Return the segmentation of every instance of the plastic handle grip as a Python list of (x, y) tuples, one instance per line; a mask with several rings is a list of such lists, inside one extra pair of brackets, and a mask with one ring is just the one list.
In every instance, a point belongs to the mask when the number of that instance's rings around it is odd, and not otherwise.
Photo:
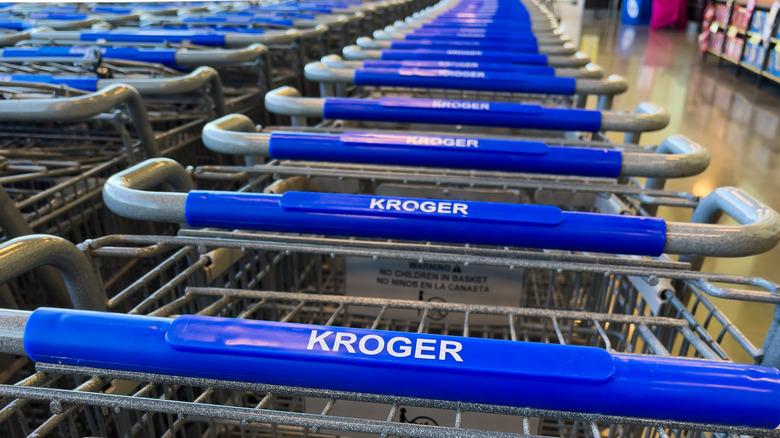
[[(177, 67), (175, 57), (176, 49), (142, 49), (130, 47), (99, 47), (98, 49), (106, 59), (115, 59), (130, 60), (155, 63), (160, 63), (170, 67)], [(2, 57), (66, 57), (81, 58), (97, 48), (85, 47), (41, 47), (39, 48), (7, 48), (2, 50)]]
[(221, 47), (225, 45), (225, 37), (223, 34), (209, 33), (198, 33), (194, 31), (175, 31), (162, 29), (158, 30), (117, 31), (99, 32), (82, 32), (80, 36), (80, 40), (85, 41), (96, 41), (100, 40), (122, 42), (163, 42), (167, 41), (176, 43), (185, 41), (189, 41), (195, 44)]
[(44, 12), (31, 12), (28, 16), (32, 19), (60, 20), (84, 20), (88, 18), (88, 14), (70, 13)]
[(535, 44), (516, 44), (512, 42), (496, 41), (487, 41), (456, 39), (422, 39), (418, 40), (404, 40), (391, 42), (391, 49), (407, 49), (428, 48), (451, 49), (466, 49), (487, 50), (526, 53), (538, 53), (538, 46)]
[(37, 12), (42, 13), (42, 12), (49, 13), (76, 13), (77, 8), (73, 6), (51, 6), (47, 7), (42, 7), (37, 10)]
[(270, 135), (269, 152), (271, 157), (277, 159), (342, 162), (489, 170), (602, 177), (618, 177), (621, 171), (622, 155), (620, 151), (603, 149), (549, 146), (545, 143), (460, 137), (353, 133), (331, 134), (293, 133), (275, 132)]
[[(128, 8), (115, 7), (107, 6), (95, 6), (91, 9), (96, 13), (108, 14), (125, 15), (132, 14), (134, 9)], [(139, 5), (135, 6), (138, 7)]]
[(331, 98), (325, 100), (323, 114), (326, 119), (338, 119), (414, 123), (425, 123), (463, 125), (492, 126), (516, 128), (530, 128), (548, 130), (581, 131), (598, 132), (601, 125), (601, 112), (593, 110), (548, 108), (537, 105), (475, 101), (399, 98), (363, 99)]
[(32, 28), (36, 26), (35, 20), (23, 20), (11, 19), (9, 20), (0, 20), (0, 28), (5, 29), (18, 31), (22, 31), (26, 29)]
[(97, 91), (98, 78), (94, 77), (63, 76), (41, 75), (37, 74), (27, 75), (12, 75), (0, 74), (0, 81), (5, 82), (19, 82), (42, 83), (60, 85), (64, 85), (69, 87), (87, 91)]
[(374, 196), (289, 192), (282, 195), (195, 191), (186, 196), (185, 217), (190, 226), (241, 229), (424, 241), (480, 244), (645, 255), (661, 255), (666, 241), (666, 224), (662, 219), (561, 211), (556, 207), (478, 202), (455, 202), (439, 200)]
[(372, 60), (365, 60), (362, 65), (366, 68), (417, 68), (440, 69), (471, 70), (492, 71), (513, 72), (535, 76), (551, 76), (555, 75), (555, 70), (553, 67), (531, 66), (517, 66), (513, 64), (505, 63), (481, 62), (436, 61), (394, 61)]
[(780, 371), (774, 368), (677, 358), (611, 354), (600, 348), (412, 333), (184, 315), (175, 319), (60, 309), (41, 308), (34, 311), (27, 322), (24, 337), (24, 348), (33, 361), (94, 368), (283, 385), (320, 389), (557, 410), (728, 425), (774, 428), (780, 421)]
[(255, 17), (250, 16), (244, 17), (237, 16), (235, 17), (218, 17), (187, 17), (182, 20), (184, 23), (193, 24), (227, 24), (242, 25), (260, 23), (273, 24), (281, 26), (286, 26), (290, 27), (294, 25), (293, 20), (278, 19)]
[(506, 35), (502, 37), (498, 34), (490, 35), (483, 33), (479, 33), (461, 31), (457, 32), (417, 32), (405, 35), (406, 40), (446, 39), (472, 41), (499, 42), (505, 42), (509, 44), (528, 44), (537, 45), (537, 38), (530, 33), (525, 35), (517, 34)]
[(498, 23), (479, 23), (475, 22), (467, 23), (458, 23), (437, 22), (421, 25), (420, 29), (449, 29), (470, 30), (474, 29), (498, 31), (531, 31), (531, 24), (519, 22), (514, 24)]
[(496, 91), (526, 93), (537, 93), (563, 95), (574, 95), (576, 88), (576, 79), (551, 76), (530, 76), (517, 73), (493, 72), (473, 70), (425, 69), (415, 68), (388, 69), (355, 69), (354, 78), (354, 85), (420, 87), (451, 89), (461, 89), (483, 91)]
[(489, 51), (470, 49), (414, 49), (410, 50), (384, 49), (381, 52), (381, 60), (409, 60), (442, 61), (481, 62), (500, 62), (524, 65), (546, 66), (548, 63), (547, 55), (531, 53), (522, 53), (495, 51)]
[(429, 34), (439, 36), (453, 36), (461, 34), (471, 37), (484, 37), (487, 39), (511, 39), (517, 37), (521, 37), (535, 36), (534, 32), (529, 29), (517, 29), (507, 32), (500, 30), (496, 30), (489, 28), (469, 28), (433, 27), (420, 28), (407, 35), (420, 35)]

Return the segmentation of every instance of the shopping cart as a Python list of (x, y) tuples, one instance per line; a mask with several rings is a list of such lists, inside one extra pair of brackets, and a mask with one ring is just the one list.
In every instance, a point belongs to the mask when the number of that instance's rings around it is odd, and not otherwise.
[[(10, 58), (5, 60), (0, 67), (0, 78), (8, 89), (5, 93), (7, 98), (12, 98), (22, 95), (12, 90), (15, 83), (44, 84), (69, 87), (79, 91), (93, 92), (115, 84), (126, 84), (138, 90), (145, 99), (145, 104), (149, 110), (160, 112), (177, 112), (182, 120), (190, 120), (198, 117), (211, 119), (223, 115), (227, 108), (220, 78), (217, 72), (209, 67), (200, 67), (188, 74), (177, 72), (159, 65), (132, 61), (114, 60), (110, 61), (102, 59), (99, 51), (95, 50), (78, 59), (62, 58)], [(27, 94), (26, 98), (31, 98), (29, 91), (25, 90)], [(194, 94), (202, 97), (193, 99)]]
[(172, 69), (189, 72), (198, 67), (207, 65), (217, 70), (222, 81), (223, 92), (227, 97), (226, 106), (228, 110), (250, 115), (257, 120), (264, 120), (265, 113), (262, 109), (262, 98), (267, 91), (275, 86), (271, 72), (268, 48), (259, 44), (254, 44), (242, 49), (214, 49), (192, 46), (177, 48), (117, 46), (108, 44), (98, 44), (67, 46), (51, 46), (36, 44), (26, 40), (20, 47), (8, 48), (0, 50), (0, 58), (21, 58), (31, 63), (40, 58), (78, 58), (99, 57), (104, 60), (123, 60), (159, 64)]
[(159, 47), (190, 49), (193, 45), (197, 48), (244, 48), (253, 44), (262, 44), (270, 49), (270, 64), (273, 84), (290, 84), (303, 85), (302, 70), (305, 63), (318, 58), (324, 55), (323, 39), (328, 30), (326, 26), (318, 26), (314, 29), (298, 30), (233, 29), (235, 31), (223, 31), (216, 29), (187, 29), (143, 28), (117, 29), (105, 31), (72, 32), (40, 30), (30, 31), (30, 39), (37, 44), (82, 46), (86, 44), (104, 46)]
[[(418, 130), (461, 131), (463, 125), (470, 126), (469, 133), (474, 134), (493, 133), (514, 135), (531, 133), (549, 137), (568, 132), (582, 132), (592, 136), (592, 140), (605, 140), (604, 132), (626, 132), (625, 143), (638, 143), (641, 133), (660, 130), (668, 125), (669, 114), (655, 104), (641, 103), (633, 113), (569, 108), (558, 108), (508, 102), (492, 102), (473, 100), (451, 100), (446, 93), (433, 99), (412, 98), (413, 94), (396, 97), (382, 97), (381, 89), (374, 92), (370, 98), (303, 98), (295, 88), (283, 87), (270, 91), (265, 98), (265, 108), (276, 115), (290, 116), (292, 126), (306, 126), (307, 118), (322, 119), (318, 127), (403, 129)], [(440, 125), (451, 125), (450, 130)], [(608, 102), (600, 105), (610, 107)], [(351, 121), (374, 123), (351, 123)]]
[[(82, 244), (83, 254), (56, 238), (17, 239), (14, 251), (3, 248), (2, 281), (33, 265), (47, 262), (64, 270), (76, 302), (89, 309), (90, 302), (77, 299), (93, 296), (95, 306), (121, 313), (83, 314), (43, 309), (33, 314), (2, 311), (3, 351), (36, 357), (38, 373), (24, 377), (28, 359), (20, 356), (6, 375), (11, 378), (0, 389), (7, 401), (0, 413), (5, 437), (37, 435), (158, 436), (169, 434), (226, 435), (245, 433), (292, 436), (346, 435), (459, 436), (514, 436), (521, 433), (551, 436), (685, 436), (709, 433), (774, 436), (776, 370), (733, 365), (726, 346), (732, 341), (748, 359), (767, 367), (777, 366), (773, 330), (758, 349), (709, 301), (708, 294), (777, 304), (774, 284), (758, 279), (685, 271), (675, 261), (578, 258), (573, 254), (537, 255), (512, 251), (491, 255), (467, 248), (455, 259), (445, 257), (438, 246), (361, 247), (367, 241), (334, 241), (232, 233), (218, 237), (201, 232), (199, 236), (109, 236)], [(251, 376), (241, 370), (255, 355), (240, 341), (227, 353), (211, 343), (197, 344), (213, 350), (196, 360), (193, 352), (159, 350), (141, 334), (146, 323), (155, 324), (161, 337), (186, 324), (193, 337), (203, 329), (214, 335), (230, 331), (263, 336), (251, 329), (269, 326), (276, 345), (293, 347), (298, 340), (277, 343), (287, 330), (297, 328), (305, 334), (304, 357), (311, 331), (316, 330), (330, 350), (337, 331), (359, 351), (358, 336), (399, 337), (443, 340), (460, 343), (463, 359), (474, 343), (491, 349), (485, 360), (518, 348), (528, 348), (525, 358), (511, 366), (510, 374), (540, 364), (527, 378), (545, 382), (545, 389), (531, 392), (480, 385), (481, 373), (460, 377), (447, 394), (439, 392), (434, 379), (400, 376), (404, 359), (373, 380), (392, 388), (360, 386), (372, 368), (354, 367), (329, 375), (331, 365), (310, 361), (299, 361), (319, 368), (310, 372), (291, 366), (253, 366)], [(465, 262), (514, 266), (523, 280), (515, 284), (518, 304), (509, 306), (363, 297), (343, 294), (343, 277), (335, 274), (340, 256), (368, 251), (380, 261), (392, 255), (414, 263), (451, 266)], [(563, 362), (547, 362), (546, 343), (554, 349), (579, 352), (578, 371), (587, 363), (601, 382), (612, 374), (595, 373), (602, 361), (627, 363), (683, 366), (691, 371), (669, 375), (669, 390), (656, 396), (653, 376), (608, 398), (574, 391), (577, 380)], [(640, 292), (643, 280), (671, 277), (694, 297), (687, 306), (671, 291), (664, 291), (665, 311), (653, 315)], [(135, 343), (144, 349), (132, 355), (140, 364), (104, 363), (107, 353)], [(133, 260), (136, 269), (100, 282), (92, 268)], [(737, 390), (762, 381), (744, 375), (767, 377), (764, 398)], [(52, 355), (38, 333), (44, 334), (70, 353)], [(231, 365), (218, 376), (200, 367), (217, 363), (223, 357)], [(443, 368), (435, 358), (428, 369), (444, 378), (459, 368)], [(69, 331), (68, 322), (80, 323), (90, 334)], [(166, 357), (164, 366), (150, 369), (152, 359)], [(543, 403), (531, 394), (550, 394), (554, 401)], [(362, 360), (365, 367), (380, 363), (372, 355)], [(187, 354), (188, 366), (173, 358), (176, 353)], [(297, 377), (295, 383), (280, 375), (285, 369)], [(586, 345), (607, 350), (578, 349), (564, 345)], [(126, 329), (120, 339), (113, 338), (113, 329)], [(759, 286), (761, 290), (741, 291), (746, 284)], [(508, 401), (499, 394), (515, 394), (519, 400)], [(363, 348), (370, 352), (378, 345), (365, 341)], [(704, 384), (716, 372), (718, 385)], [(84, 363), (73, 363), (76, 354), (83, 354)], [(396, 340), (393, 347), (407, 345), (404, 340)]]

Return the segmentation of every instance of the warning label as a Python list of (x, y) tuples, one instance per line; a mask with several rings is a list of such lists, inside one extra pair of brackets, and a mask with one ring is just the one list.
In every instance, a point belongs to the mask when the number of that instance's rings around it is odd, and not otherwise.
[[(375, 260), (359, 257), (348, 257), (346, 261), (346, 291), (348, 295), (378, 298), (384, 298), (506, 306), (519, 306), (522, 286), (522, 277), (520, 272), (512, 271), (505, 267), (479, 266), (448, 263), (422, 262), (403, 260)], [(444, 320), (448, 315), (437, 312), (429, 314), (429, 318)], [(479, 315), (472, 315), (469, 320), (479, 323)], [(463, 315), (459, 314), (455, 318), (462, 322)]]

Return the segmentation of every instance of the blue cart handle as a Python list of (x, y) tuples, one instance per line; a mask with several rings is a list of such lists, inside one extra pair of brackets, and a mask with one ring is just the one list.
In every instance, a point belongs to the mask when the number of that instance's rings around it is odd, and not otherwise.
[(202, 138), (205, 145), (215, 152), (233, 155), (257, 156), (309, 161), (342, 162), (356, 162), (370, 164), (390, 164), (404, 166), (452, 167), (482, 170), (502, 170), (572, 175), (614, 177), (618, 175), (660, 178), (691, 176), (703, 172), (709, 161), (709, 153), (706, 148), (682, 136), (672, 136), (662, 141), (653, 153), (602, 149), (553, 146), (542, 143), (513, 140), (500, 140), (463, 136), (433, 135), (414, 135), (403, 132), (329, 134), (300, 132), (292, 133), (276, 131), (272, 132), (257, 131), (253, 122), (247, 116), (232, 114), (208, 123), (203, 129)]
[(36, 362), (104, 369), (302, 387), (318, 389), (599, 414), (728, 425), (774, 428), (780, 421), (780, 371), (774, 368), (682, 358), (613, 354), (600, 348), (303, 324), (184, 315), (174, 319), (65, 309), (41, 308), (31, 313), (2, 310), (2, 345), (16, 353), (25, 353)]
[(314, 28), (301, 31), (293, 30), (269, 30), (262, 33), (222, 32), (183, 30), (175, 30), (154, 28), (136, 29), (122, 29), (102, 31), (56, 31), (45, 29), (32, 29), (27, 39), (73, 45), (117, 43), (154, 44), (191, 42), (195, 44), (212, 47), (242, 48), (255, 44), (289, 44), (301, 38), (319, 35), (328, 30), (326, 26), (319, 25)]
[(506, 41), (525, 40), (531, 38), (541, 45), (562, 44), (566, 42), (570, 42), (570, 38), (564, 35), (544, 34), (538, 35), (528, 30), (496, 31), (488, 29), (461, 29), (457, 28), (451, 29), (421, 29), (399, 28), (393, 25), (384, 27), (384, 30), (378, 30), (373, 33), (373, 38), (377, 40), (398, 39), (443, 38), (467, 39), (476, 40), (501, 40)]
[(370, 50), (381, 50), (385, 49), (400, 50), (417, 50), (421, 49), (434, 50), (451, 50), (497, 52), (502, 52), (512, 54), (538, 54), (559, 56), (572, 55), (577, 52), (576, 47), (570, 43), (560, 45), (540, 46), (528, 44), (514, 44), (502, 42), (470, 40), (413, 40), (391, 41), (376, 40), (365, 37), (359, 37), (356, 42), (359, 47)]
[(90, 77), (84, 76), (67, 76), (36, 74), (0, 74), (0, 82), (9, 83), (25, 83), (46, 84), (59, 85), (85, 91), (97, 91), (99, 79), (95, 76)]
[(741, 256), (755, 254), (773, 248), (780, 239), (780, 214), (737, 188), (718, 188), (701, 203), (709, 212), (721, 210), (744, 225), (721, 225), (666, 222), (662, 219), (564, 211), (551, 206), (503, 204), (376, 196), (289, 192), (284, 195), (201, 191), (182, 193), (147, 191), (162, 184), (189, 181), (189, 176), (181, 165), (169, 159), (156, 159), (143, 162), (109, 178), (103, 190), (105, 204), (115, 213), (131, 219), (187, 223), (192, 226), (237, 229), (250, 229), (298, 233), (513, 246), (646, 255), (656, 255), (664, 251), (679, 254), (699, 254), (709, 256)]
[(563, 95), (583, 94), (588, 95), (612, 96), (625, 92), (629, 86), (621, 76), (613, 75), (604, 80), (576, 79), (572, 77), (560, 77), (548, 75), (526, 75), (517, 71), (509, 72), (478, 70), (464, 70), (456, 69), (403, 67), (399, 68), (360, 68), (355, 70), (349, 69), (330, 68), (325, 63), (315, 62), (305, 66), (305, 75), (308, 80), (323, 83), (344, 83), (362, 86), (388, 86), (449, 89)]
[(590, 61), (589, 55), (579, 52), (569, 56), (556, 56), (537, 54), (530, 54), (473, 50), (427, 49), (404, 50), (376, 49), (365, 49), (355, 45), (345, 46), (342, 52), (346, 60), (375, 60), (398, 61), (434, 61), (507, 63), (519, 66), (581, 67), (588, 65)]
[(546, 108), (539, 105), (435, 99), (391, 98), (368, 99), (329, 98), (324, 100), (323, 117), (327, 119), (336, 119), (414, 123), (424, 123), (458, 125), (470, 125), (551, 130), (596, 132), (602, 129), (602, 115), (601, 111), (574, 109)]
[(394, 122), (489, 126), (594, 132), (599, 130), (629, 132), (645, 132), (663, 129), (669, 123), (669, 114), (660, 108), (652, 114), (637, 114), (609, 111), (551, 108), (534, 105), (477, 101), (401, 98), (361, 99), (339, 98), (303, 98), (298, 91), (291, 87), (281, 87), (266, 94), (265, 100), (266, 108), (273, 113), (297, 117), (317, 117), (321, 118)]
[(168, 67), (180, 69), (192, 68), (205, 65), (213, 66), (232, 65), (255, 61), (264, 55), (268, 53), (268, 48), (260, 44), (255, 44), (241, 49), (181, 50), (170, 48), (107, 47), (87, 46), (63, 46), (28, 48), (19, 48), (15, 47), (0, 49), (0, 57), (9, 59), (30, 58), (94, 58), (99, 54), (105, 59), (115, 59), (146, 62), (163, 64)]
[(616, 178), (621, 174), (623, 154), (617, 150), (553, 146), (540, 142), (431, 135), (416, 135), (397, 133), (353, 133), (329, 134), (298, 132), (255, 132), (253, 122), (244, 116), (234, 114), (209, 123), (203, 129), (203, 142), (210, 149), (216, 152), (229, 154), (263, 156), (281, 160), (293, 160), (414, 166), (587, 176)]

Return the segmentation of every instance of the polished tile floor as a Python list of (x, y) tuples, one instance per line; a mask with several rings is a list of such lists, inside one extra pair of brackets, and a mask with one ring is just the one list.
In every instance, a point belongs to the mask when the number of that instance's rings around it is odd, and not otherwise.
[[(646, 26), (625, 26), (620, 24), (619, 17), (603, 12), (597, 15), (590, 11), (581, 12), (574, 6), (564, 6), (563, 12), (567, 25), (567, 32), (606, 72), (623, 75), (631, 85), (629, 91), (615, 100), (615, 109), (630, 110), (642, 101), (652, 101), (666, 108), (672, 116), (672, 122), (662, 131), (643, 136), (641, 144), (656, 144), (669, 135), (682, 134), (707, 147), (711, 153), (711, 163), (706, 171), (695, 177), (668, 181), (666, 188), (703, 195), (720, 186), (735, 186), (745, 190), (780, 212), (780, 92), (780, 86), (768, 82), (759, 88), (755, 86), (755, 77), (746, 72), (737, 78), (732, 67), (718, 68), (715, 58), (701, 59), (697, 53), (696, 32), (652, 31)], [(780, 246), (766, 254), (738, 259), (712, 258), (705, 263), (704, 270), (762, 277), (780, 283)], [(718, 301), (719, 305), (753, 342), (760, 346), (772, 317), (773, 306)], [(689, 217), (667, 209), (658, 212), (669, 220), (688, 221)]]

